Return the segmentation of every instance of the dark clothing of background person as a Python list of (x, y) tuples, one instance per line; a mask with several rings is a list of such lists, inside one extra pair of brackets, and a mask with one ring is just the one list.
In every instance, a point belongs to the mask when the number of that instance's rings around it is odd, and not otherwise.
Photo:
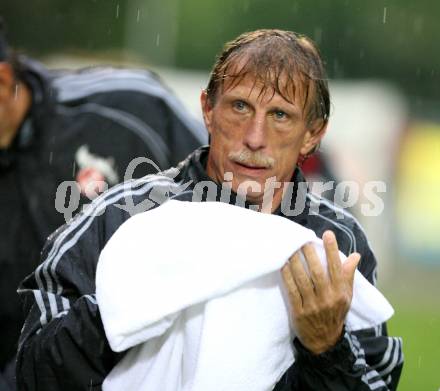
[[(0, 294), (1, 298), (0, 309), (0, 375), (14, 359), (24, 318), (16, 291), (20, 281), (35, 269), (40, 260), (40, 252), (48, 235), (65, 222), (65, 216), (56, 210), (55, 201), (58, 185), (64, 181), (75, 181), (82, 172), (87, 172), (89, 162), (98, 173), (100, 165), (94, 166), (92, 160), (97, 159), (106, 166), (101, 173), (110, 187), (123, 180), (126, 168), (132, 159), (139, 157), (149, 158), (162, 169), (172, 166), (184, 158), (192, 150), (206, 141), (204, 126), (190, 117), (180, 103), (155, 75), (149, 71), (103, 68), (93, 68), (72, 72), (48, 70), (37, 62), (20, 57), (20, 79), (30, 89), (33, 103), (9, 148), (0, 150)], [(135, 177), (157, 172), (154, 166), (142, 162), (135, 171)], [(79, 205), (74, 212), (91, 201), (82, 194)], [(85, 151), (86, 160), (78, 158), (79, 151)]]
[[(101, 390), (103, 380), (123, 355), (112, 352), (106, 338), (95, 296), (95, 273), (100, 252), (117, 229), (133, 215), (157, 206), (170, 198), (192, 202), (198, 182), (215, 184), (205, 171), (209, 147), (204, 147), (197, 150), (176, 168), (157, 175), (116, 186), (93, 203), (91, 208), (80, 214), (50, 237), (44, 248), (41, 266), (21, 284), (20, 294), (26, 297), (28, 315), (20, 340), (17, 365), (18, 388), (29, 391), (84, 390)], [(362, 330), (350, 333), (346, 331), (331, 350), (314, 356), (295, 339), (295, 362), (275, 387), (276, 391), (334, 390), (381, 391), (396, 389), (403, 363), (403, 358), (400, 338), (388, 337), (385, 325), (372, 329)], [(309, 192), (301, 172), (297, 168), (292, 179), (295, 188), (274, 213), (312, 229), (320, 238), (325, 230), (334, 230), (340, 251), (347, 255), (355, 251), (363, 255), (357, 268), (371, 283), (375, 284), (377, 262), (363, 231), (355, 219), (347, 212), (342, 220), (337, 218), (341, 210), (326, 200), (318, 198)], [(194, 231), (193, 240), (187, 245), (197, 249), (198, 235)], [(294, 213), (296, 200), (305, 206), (301, 213)], [(216, 184), (216, 201), (221, 199), (221, 186)], [(233, 192), (229, 203), (235, 204), (236, 198)], [(148, 256), (148, 238), (145, 238), (145, 251)], [(204, 231), (210, 227), (199, 227)], [(202, 199), (206, 201), (206, 193)]]

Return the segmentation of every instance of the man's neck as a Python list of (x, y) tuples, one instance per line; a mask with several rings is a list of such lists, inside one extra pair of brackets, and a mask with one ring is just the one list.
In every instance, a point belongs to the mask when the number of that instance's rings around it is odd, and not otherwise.
[(18, 82), (14, 92), (6, 106), (5, 112), (8, 117), (5, 121), (4, 128), (0, 130), (0, 149), (7, 149), (12, 143), (31, 105), (32, 98), (31, 97), (31, 92), (27, 86), (23, 82)]

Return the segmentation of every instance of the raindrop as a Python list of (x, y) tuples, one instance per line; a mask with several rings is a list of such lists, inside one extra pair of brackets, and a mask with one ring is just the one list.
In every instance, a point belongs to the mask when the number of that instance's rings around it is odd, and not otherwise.
[(315, 41), (318, 45), (322, 43), (322, 28), (318, 27), (316, 27), (314, 33), (314, 39)]
[(421, 366), (422, 357), (420, 355), (418, 358), (418, 368), (422, 367)]
[(337, 59), (334, 59), (333, 64), (333, 71), (335, 75), (335, 77), (337, 77), (339, 72), (339, 63)]
[(119, 17), (119, 2), (116, 7), (116, 19), (120, 18)]
[(137, 17), (136, 21), (139, 22), (140, 18), (140, 9), (138, 9), (137, 12)]
[(419, 34), (421, 33), (423, 29), (423, 25), (424, 21), (422, 17), (418, 16), (420, 17), (416, 17), (413, 23), (413, 27), (414, 33)]
[(53, 157), (53, 151), (51, 151), (49, 155), (49, 165), (53, 164), (52, 163)]
[(383, 16), (383, 24), (387, 23), (386, 22), (387, 16), (387, 7), (384, 7)]
[(157, 34), (156, 39), (156, 46), (159, 46), (160, 44), (160, 34)]

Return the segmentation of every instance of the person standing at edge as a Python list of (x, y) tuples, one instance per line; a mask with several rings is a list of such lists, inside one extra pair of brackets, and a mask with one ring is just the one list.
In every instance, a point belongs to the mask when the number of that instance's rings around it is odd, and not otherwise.
[[(50, 70), (34, 60), (16, 54), (10, 48), (0, 19), (0, 258), (0, 330), (2, 337), (0, 348), (0, 391), (14, 389), (14, 366), (18, 340), (24, 319), (16, 292), (19, 282), (34, 270), (40, 259), (40, 252), (49, 234), (65, 222), (66, 215), (62, 213), (66, 199), (63, 195), (56, 201), (57, 187), (65, 181), (71, 181), (71, 195), (68, 200), (70, 215), (77, 211), (107, 184), (109, 187), (123, 180), (128, 166), (134, 158), (150, 159), (162, 169), (177, 163), (206, 140), (206, 131), (201, 123), (191, 119), (179, 102), (154, 74), (147, 71), (109, 68), (90, 68), (77, 71), (60, 71)], [(144, 163), (135, 168), (134, 178), (158, 171), (153, 167)]]
[[(310, 278), (295, 253), (283, 268), (282, 273), (293, 311), (292, 317), (297, 333), (294, 343), (295, 362), (274, 387), (275, 391), (314, 390), (396, 390), (403, 363), (401, 339), (387, 336), (386, 325), (372, 329), (350, 332), (345, 329), (344, 322), (351, 300), (353, 275), (356, 268), (374, 285), (376, 278), (376, 260), (357, 221), (349, 214), (338, 220), (335, 207), (327, 201), (320, 200), (300, 184), (305, 182), (297, 163), (315, 150), (325, 133), (329, 116), (330, 100), (324, 68), (317, 48), (310, 39), (292, 32), (277, 30), (258, 30), (246, 33), (226, 44), (213, 69), (207, 89), (201, 93), (201, 102), (205, 123), (210, 135), (210, 145), (198, 149), (176, 167), (146, 180), (119, 185), (93, 204), (100, 213), (78, 216), (47, 242), (43, 255), (43, 264), (21, 284), (20, 293), (28, 297), (30, 310), (20, 339), (17, 373), (19, 387), (28, 390), (76, 390), (101, 389), (102, 382), (122, 356), (111, 351), (106, 339), (95, 297), (95, 272), (100, 252), (119, 226), (133, 215), (123, 206), (129, 193), (132, 205), (142, 205), (145, 200), (153, 199), (158, 203), (156, 194), (171, 194), (183, 200), (191, 200), (197, 183), (211, 181), (217, 190), (216, 200), (221, 201), (222, 182), (227, 179), (232, 189), (231, 204), (239, 196), (246, 196), (245, 207), (257, 207), (261, 212), (277, 214), (311, 229), (324, 240), (328, 264), (328, 276), (319, 263), (314, 249), (308, 245), (301, 248), (310, 269)], [(294, 216), (285, 209), (297, 200), (305, 201), (303, 210)], [(349, 258), (341, 266), (338, 249)], [(197, 246), (197, 231), (193, 242), (187, 245)], [(269, 178), (276, 178), (266, 189)]]

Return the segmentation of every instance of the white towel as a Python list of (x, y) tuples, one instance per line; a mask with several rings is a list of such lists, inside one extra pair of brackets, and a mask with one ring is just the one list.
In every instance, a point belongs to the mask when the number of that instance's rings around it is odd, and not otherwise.
[[(292, 254), (307, 242), (314, 242), (324, 266), (326, 262), (322, 242), (313, 232), (285, 218), (216, 202), (192, 203), (171, 200), (152, 210), (132, 217), (118, 229), (102, 251), (96, 275), (97, 298), (106, 335), (112, 349), (117, 352), (132, 348), (106, 378), (103, 387), (105, 391), (121, 390), (200, 391), (270, 391), (282, 375), (294, 361), (292, 343), (294, 332), (289, 325), (289, 310), (280, 272), (281, 268)], [(377, 326), (391, 317), (393, 310), (384, 297), (357, 271), (355, 275), (353, 299), (346, 321), (346, 328), (353, 330)]]

